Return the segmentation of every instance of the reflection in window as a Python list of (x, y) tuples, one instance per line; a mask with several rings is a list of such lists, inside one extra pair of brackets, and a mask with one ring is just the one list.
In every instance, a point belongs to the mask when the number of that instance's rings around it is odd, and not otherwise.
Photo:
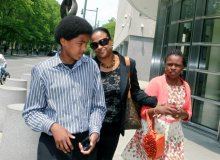
[[(220, 58), (219, 54), (220, 52), (220, 47), (217, 47), (212, 46), (208, 47), (201, 47), (201, 50), (199, 60), (199, 64), (198, 68), (201, 70), (204, 70), (209, 72), (211, 73), (198, 73), (197, 76), (197, 83), (196, 81), (197, 86), (196, 87), (197, 89), (195, 94), (202, 97), (207, 98), (218, 101), (220, 101), (220, 74), (220, 64), (219, 66)], [(212, 73), (213, 71), (213, 75)]]
[(182, 0), (175, 0), (171, 1), (171, 0), (169, 1), (172, 2), (171, 16), (170, 20), (171, 18), (171, 22), (175, 21), (180, 19), (180, 12), (181, 8)]
[(197, 73), (196, 87), (195, 94), (197, 96), (198, 96), (209, 99), (217, 101), (220, 101), (220, 75), (215, 75), (203, 73)]
[(201, 47), (199, 60), (199, 64), (198, 68), (203, 70), (207, 70), (211, 72), (220, 72), (220, 64), (219, 66), (220, 58), (219, 54), (220, 52), (220, 47), (212, 46), (208, 46), (210, 47)]
[(215, 16), (220, 15), (220, 0), (208, 0), (207, 2), (207, 6), (205, 15), (217, 15)]
[(192, 27), (191, 23), (192, 24), (191, 22), (186, 22), (188, 23), (181, 23), (179, 28), (179, 32), (178, 36), (179, 34), (178, 38), (178, 42), (183, 43), (185, 43), (190, 42), (191, 38)]
[(189, 51), (190, 47), (188, 46), (179, 46), (176, 48), (182, 51), (180, 52), (182, 52), (184, 57), (186, 61), (186, 68), (188, 64), (188, 57), (190, 50)]
[(177, 42), (177, 38), (178, 26), (180, 24), (175, 24), (177, 23), (170, 25), (170, 28), (169, 26), (167, 33), (168, 31), (169, 36), (168, 34), (168, 43), (176, 43)]
[(171, 7), (170, 5), (167, 9), (166, 23), (166, 25), (169, 25), (171, 21), (170, 22), (171, 11)]
[(169, 35), (169, 30), (170, 30), (169, 26), (166, 26), (165, 33), (164, 41), (164, 45), (167, 46), (168, 45)]
[[(194, 100), (194, 102), (192, 122), (199, 124), (212, 129), (217, 131), (218, 127), (218, 125), (220, 114), (220, 107), (216, 105), (210, 103), (197, 100)], [(206, 114), (211, 115), (211, 119), (210, 116), (206, 116), (208, 115)]]
[(220, 43), (220, 19), (209, 19), (204, 21), (204, 26), (202, 38), (202, 42)]
[(195, 0), (183, 0), (181, 14), (181, 19), (193, 18), (194, 13), (195, 9), (194, 10), (195, 6)]

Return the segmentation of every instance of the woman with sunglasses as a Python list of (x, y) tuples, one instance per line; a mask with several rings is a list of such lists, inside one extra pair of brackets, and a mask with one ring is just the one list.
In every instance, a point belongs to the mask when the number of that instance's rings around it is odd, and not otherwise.
[[(112, 42), (111, 37), (108, 30), (102, 27), (95, 28), (91, 36), (91, 42), (90, 47), (94, 50), (96, 55), (94, 59), (100, 67), (101, 75), (105, 96), (107, 111), (102, 127), (100, 135), (100, 139), (97, 145), (98, 153), (98, 160), (112, 160), (115, 151), (117, 146), (120, 134), (124, 135), (123, 122), (125, 116), (126, 102), (130, 85), (129, 84), (128, 72), (125, 61), (125, 58), (117, 52), (112, 50)], [(130, 90), (133, 101), (134, 99), (140, 106), (145, 105), (155, 107), (157, 103), (157, 98), (148, 96), (140, 89), (137, 77), (136, 65), (134, 60), (130, 58), (130, 82), (131, 86)]]

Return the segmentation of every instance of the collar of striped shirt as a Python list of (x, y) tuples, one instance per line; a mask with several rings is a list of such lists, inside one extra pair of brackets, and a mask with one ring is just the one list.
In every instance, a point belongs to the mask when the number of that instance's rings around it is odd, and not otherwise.
[[(52, 66), (55, 67), (61, 65), (59, 64), (63, 64), (62, 60), (60, 58), (61, 51), (57, 52), (57, 54), (53, 57), (52, 57), (54, 60)], [(88, 57), (84, 55), (80, 58), (81, 59), (77, 61), (75, 65), (77, 67), (78, 66), (83, 62), (88, 62)]]

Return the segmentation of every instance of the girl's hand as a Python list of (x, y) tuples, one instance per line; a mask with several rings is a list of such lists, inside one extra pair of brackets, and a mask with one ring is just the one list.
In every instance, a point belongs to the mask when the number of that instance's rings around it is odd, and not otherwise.
[(170, 104), (166, 103), (167, 104), (162, 104), (155, 107), (154, 109), (155, 113), (159, 115), (159, 114), (162, 115), (172, 115), (172, 116), (177, 114), (177, 109), (175, 105), (174, 104)]

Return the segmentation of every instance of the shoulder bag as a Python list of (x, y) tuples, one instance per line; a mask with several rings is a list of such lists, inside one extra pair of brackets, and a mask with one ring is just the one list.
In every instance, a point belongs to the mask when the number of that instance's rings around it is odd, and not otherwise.
[(129, 77), (129, 88), (127, 102), (126, 110), (125, 114), (125, 118), (123, 126), (125, 130), (134, 129), (140, 129), (141, 127), (141, 120), (137, 110), (138, 106), (137, 106), (138, 104), (132, 100), (130, 90), (131, 85), (130, 82), (130, 61), (129, 57), (125, 57), (126, 66), (129, 68), (128, 79)]

